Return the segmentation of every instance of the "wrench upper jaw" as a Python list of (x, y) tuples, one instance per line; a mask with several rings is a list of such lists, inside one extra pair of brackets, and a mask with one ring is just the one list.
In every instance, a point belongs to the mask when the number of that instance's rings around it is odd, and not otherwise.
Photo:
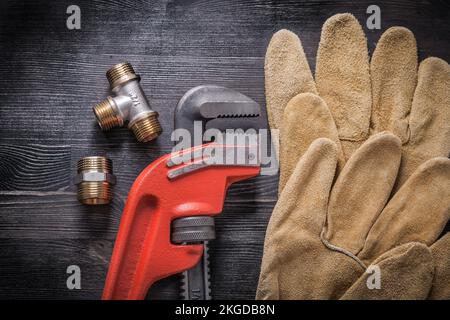
[(179, 101), (175, 110), (175, 128), (183, 128), (189, 123), (182, 120), (187, 117), (187, 121), (218, 118), (235, 117), (256, 117), (260, 115), (260, 106), (254, 100), (239, 92), (229, 88), (213, 85), (202, 85), (193, 88), (186, 92), (184, 96)]
[[(244, 166), (240, 165), (209, 165), (178, 176), (176, 179), (170, 179), (169, 172), (178, 168), (192, 165), (196, 158), (180, 165), (168, 166), (173, 155), (169, 154), (162, 157), (151, 164), (138, 176), (129, 193), (122, 217), (111, 260), (102, 299), (144, 299), (148, 290), (155, 281), (183, 271), (192, 267), (199, 262), (204, 248), (201, 244), (179, 245), (173, 244), (170, 238), (172, 221), (177, 218), (204, 215), (214, 215), (220, 213), (222, 209), (227, 187), (234, 182), (258, 175), (260, 170), (259, 165)], [(190, 149), (186, 152), (204, 151), (209, 145), (203, 145), (198, 147)]]
[[(180, 141), (182, 133), (177, 129), (186, 129), (191, 135), (191, 146), (197, 145), (197, 141), (193, 134), (202, 134), (209, 129), (216, 129), (223, 132), (227, 129), (241, 129), (245, 131), (249, 129), (267, 129), (267, 121), (262, 114), (260, 105), (252, 99), (241, 93), (232, 89), (224, 87), (212, 85), (203, 85), (191, 89), (181, 98), (176, 108), (174, 117), (175, 141)], [(201, 122), (200, 132), (196, 132), (195, 122)], [(203, 141), (208, 141), (208, 139), (203, 139)]]

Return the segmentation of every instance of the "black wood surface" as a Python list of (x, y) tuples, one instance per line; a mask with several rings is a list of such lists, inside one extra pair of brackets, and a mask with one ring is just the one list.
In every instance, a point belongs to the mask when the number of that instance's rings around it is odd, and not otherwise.
[[(264, 105), (263, 66), (265, 50), (271, 35), (281, 28), (287, 28), (299, 34), (313, 69), (322, 23), (334, 13), (351, 12), (365, 25), (366, 9), (370, 4), (380, 5), (382, 15), (382, 30), (367, 31), (371, 51), (382, 32), (390, 26), (401, 25), (409, 28), (416, 34), (421, 58), (434, 55), (450, 61), (449, 26), (449, 5), (447, 1), (288, 1), (143, 1), (64, 0), (60, 1), (0, 1), (0, 174), (0, 298), (35, 298), (96, 299), (100, 297), (122, 210), (131, 184), (140, 171), (155, 159), (171, 150), (170, 133), (173, 126), (173, 111), (179, 98), (190, 88), (202, 84), (215, 84), (237, 89)], [(212, 288), (214, 297), (228, 299), (244, 298), (252, 299), (255, 293), (266, 225), (276, 200), (277, 177), (265, 176), (241, 183), (230, 189), (223, 213), (216, 221), (218, 238), (212, 245)], [(90, 108), (107, 95), (106, 69), (123, 60), (129, 60), (142, 77), (142, 84), (154, 107), (159, 113), (164, 132), (158, 140), (149, 144), (137, 144), (128, 129), (115, 129), (108, 133), (100, 132)], [(114, 201), (110, 206), (90, 207), (78, 204), (71, 180), (79, 157), (103, 153), (112, 159), (118, 179)], [(177, 279), (171, 278), (156, 284), (150, 294), (150, 298), (177, 298)], [(82, 272), (82, 290), (68, 290), (66, 286), (66, 267), (73, 264), (80, 265)], [(76, 3), (81, 9), (81, 30), (67, 30), (66, 25), (66, 7)]]

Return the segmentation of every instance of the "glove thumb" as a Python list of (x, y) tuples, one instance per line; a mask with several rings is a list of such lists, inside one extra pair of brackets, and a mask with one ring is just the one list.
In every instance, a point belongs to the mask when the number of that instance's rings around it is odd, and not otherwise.
[(394, 248), (380, 256), (367, 268), (365, 273), (351, 286), (341, 298), (345, 300), (390, 300), (394, 299), (407, 300), (426, 299), (431, 288), (434, 274), (434, 266), (430, 249), (426, 245), (416, 242), (411, 242)]

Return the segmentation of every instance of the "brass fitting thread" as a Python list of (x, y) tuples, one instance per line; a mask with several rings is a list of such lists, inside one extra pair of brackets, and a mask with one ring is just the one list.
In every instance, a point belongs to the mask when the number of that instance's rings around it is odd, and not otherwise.
[(107, 71), (106, 76), (110, 84), (111, 88), (113, 88), (125, 82), (130, 80), (139, 79), (139, 77), (135, 72), (133, 68), (130, 63), (126, 62), (124, 62), (116, 65), (111, 68)]
[(113, 192), (112, 188), (116, 181), (114, 174), (113, 176), (112, 161), (106, 157), (96, 156), (92, 156), (88, 157), (85, 157), (79, 160), (77, 164), (77, 174), (75, 178), (75, 184), (78, 186), (77, 197), (81, 203), (89, 205), (97, 205), (109, 203), (113, 197)]
[(130, 63), (125, 62), (116, 65), (107, 71), (106, 75), (110, 85), (111, 91), (116, 95), (107, 97), (107, 98), (93, 107), (93, 111), (102, 130), (109, 130), (114, 127), (123, 126), (124, 122), (128, 120), (128, 126), (134, 133), (139, 142), (147, 142), (152, 140), (161, 134), (162, 130), (161, 126), (158, 120), (158, 113), (152, 110), (148, 101), (140, 85), (140, 76), (136, 74)]
[(143, 142), (150, 141), (156, 138), (161, 132), (161, 128), (157, 117), (146, 117), (139, 120), (135, 121), (131, 127), (138, 141)]
[(118, 126), (123, 126), (123, 120), (114, 110), (114, 103), (111, 97), (107, 97), (107, 98), (98, 104), (93, 108), (98, 123), (102, 130), (106, 131)]

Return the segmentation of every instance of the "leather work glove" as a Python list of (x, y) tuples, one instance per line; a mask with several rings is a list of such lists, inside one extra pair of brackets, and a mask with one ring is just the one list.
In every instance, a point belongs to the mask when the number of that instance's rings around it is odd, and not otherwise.
[[(427, 161), (418, 168), (393, 197), (389, 200), (400, 167), (402, 151), (400, 139), (390, 133), (382, 132), (371, 137), (352, 154), (333, 185), (339, 153), (337, 143), (325, 138), (316, 139), (299, 161), (281, 194), (268, 225), (260, 277), (256, 299), (307, 299), (372, 298), (425, 299), (429, 293), (435, 280), (444, 281), (436, 278), (435, 271), (441, 267), (447, 270), (449, 253), (438, 249), (447, 257), (436, 257), (437, 263), (433, 259), (433, 248), (448, 246), (448, 236), (435, 242), (448, 221), (450, 213), (450, 159), (439, 157)], [(368, 291), (365, 270), (371, 265), (381, 270), (381, 288)], [(448, 291), (448, 281), (440, 284)]]
[[(337, 143), (339, 169), (354, 151), (368, 136), (385, 129), (395, 132), (401, 138), (403, 155), (395, 190), (399, 188), (416, 167), (427, 160), (437, 156), (447, 156), (450, 150), (450, 68), (446, 62), (437, 58), (429, 58), (423, 61), (417, 72), (417, 51), (414, 36), (406, 28), (394, 27), (385, 32), (378, 43), (370, 65), (364, 33), (356, 19), (351, 14), (342, 14), (331, 17), (324, 25), (317, 60), (316, 76), (317, 86), (314, 81), (299, 39), (296, 35), (286, 30), (281, 30), (274, 35), (267, 50), (265, 67), (267, 107), (271, 128), (281, 130), (280, 171), (280, 192), (293, 171), (298, 160), (313, 140), (320, 137), (326, 137)], [(450, 297), (446, 283), (450, 282), (450, 263), (447, 246), (437, 244), (446, 242), (447, 236), (431, 247), (436, 263), (435, 281), (430, 298)], [(272, 236), (268, 231), (266, 241)]]
[(315, 138), (326, 137), (336, 142), (339, 148), (339, 168), (370, 135), (386, 130), (392, 132), (401, 139), (403, 156), (399, 174), (394, 190), (398, 189), (419, 165), (434, 157), (450, 155), (450, 67), (445, 61), (433, 57), (423, 60), (418, 68), (417, 48), (414, 36), (407, 28), (392, 27), (382, 35), (373, 54), (370, 65), (366, 38), (358, 21), (350, 14), (338, 14), (328, 19), (323, 25), (316, 63), (316, 82), (313, 78), (299, 38), (290, 31), (282, 30), (274, 34), (267, 49), (265, 64), (265, 86), (268, 115), (271, 128), (280, 130), (280, 180), (279, 191), (280, 193), (296, 165), (299, 158)]

